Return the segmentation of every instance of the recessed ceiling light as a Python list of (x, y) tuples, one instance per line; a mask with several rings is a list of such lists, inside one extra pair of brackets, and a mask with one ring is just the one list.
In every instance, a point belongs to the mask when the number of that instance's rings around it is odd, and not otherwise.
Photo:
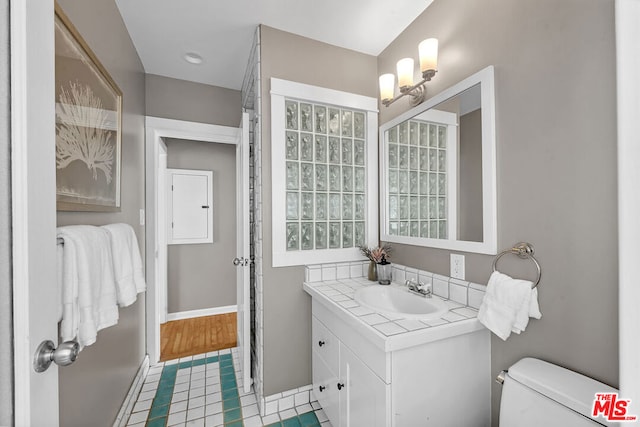
[(192, 64), (196, 64), (197, 65), (202, 63), (203, 62), (203, 58), (198, 54), (193, 52), (188, 52), (183, 56), (184, 60)]

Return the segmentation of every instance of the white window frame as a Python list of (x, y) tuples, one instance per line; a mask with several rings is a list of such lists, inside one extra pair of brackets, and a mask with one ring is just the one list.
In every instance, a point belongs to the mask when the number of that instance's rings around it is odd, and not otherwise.
[(366, 201), (365, 225), (366, 245), (371, 246), (378, 245), (378, 129), (378, 102), (376, 98), (279, 79), (271, 77), (271, 124), (272, 208), (272, 235), (273, 267), (314, 264), (343, 261), (362, 260), (363, 258), (358, 248), (325, 249), (286, 251), (286, 172), (285, 99), (295, 99), (306, 102), (326, 104), (351, 109), (364, 111), (366, 115), (366, 172), (367, 176), (365, 193)]

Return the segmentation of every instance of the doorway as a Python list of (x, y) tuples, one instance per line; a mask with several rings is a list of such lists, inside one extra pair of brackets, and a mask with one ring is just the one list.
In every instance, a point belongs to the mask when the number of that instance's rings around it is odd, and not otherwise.
[[(161, 321), (161, 361), (232, 347), (236, 346), (236, 314), (237, 310), (236, 267), (231, 262), (236, 256), (236, 231), (238, 223), (236, 216), (236, 149), (234, 145), (183, 139), (163, 138), (167, 154), (167, 166), (165, 174), (165, 203), (158, 202), (159, 217), (166, 212), (167, 247), (166, 262), (158, 261), (159, 276), (166, 275), (166, 301), (160, 302), (167, 310), (166, 323)], [(161, 155), (158, 181), (163, 181), (163, 160)]]
[[(236, 259), (249, 259), (248, 238), (249, 234), (248, 211), (244, 202), (248, 205), (248, 139), (244, 138), (247, 133), (235, 128), (151, 117), (146, 117), (147, 201), (147, 258), (146, 262), (148, 287), (147, 312), (147, 346), (151, 364), (160, 361), (160, 319), (173, 320), (202, 316), (238, 312), (237, 340), (240, 353), (249, 348), (250, 332), (243, 327), (251, 323), (243, 318), (250, 313), (248, 305), (248, 289), (249, 263), (241, 262), (233, 266), (230, 255), (211, 255), (200, 258), (192, 251), (175, 251), (183, 264), (178, 270), (189, 271), (194, 282), (218, 276), (219, 271), (226, 270), (226, 281), (235, 283), (231, 288), (236, 296), (235, 300), (229, 299), (214, 305), (218, 310), (189, 305), (188, 299), (198, 301), (203, 298), (197, 294), (177, 297), (176, 307), (170, 305), (174, 299), (166, 292), (172, 269), (168, 268), (173, 250), (182, 245), (167, 245), (167, 219), (162, 216), (162, 197), (167, 202), (166, 192), (162, 191), (163, 146), (167, 148), (167, 167), (187, 168), (171, 162), (173, 140), (181, 140), (174, 143), (183, 147), (187, 144), (213, 143), (217, 146), (225, 146), (236, 154), (233, 160), (226, 159), (227, 166), (235, 163), (235, 183), (213, 176), (214, 198), (216, 193), (230, 192), (236, 195), (234, 217), (238, 216), (237, 226), (231, 227), (219, 218), (219, 225), (212, 230), (214, 236), (231, 231), (234, 237), (226, 246), (234, 249)], [(240, 358), (249, 366), (250, 354)], [(163, 247), (167, 249), (167, 262), (162, 259)], [(195, 288), (210, 290), (208, 284), (201, 284)], [(200, 274), (205, 265), (211, 267), (208, 273)], [(250, 369), (246, 369), (245, 378), (250, 381)], [(212, 206), (215, 219), (216, 215), (216, 204), (214, 199)], [(188, 167), (202, 169), (206, 167), (194, 164)], [(227, 197), (227, 203), (234, 207)], [(163, 317), (168, 313), (175, 315)], [(200, 245), (183, 245), (195, 247)]]

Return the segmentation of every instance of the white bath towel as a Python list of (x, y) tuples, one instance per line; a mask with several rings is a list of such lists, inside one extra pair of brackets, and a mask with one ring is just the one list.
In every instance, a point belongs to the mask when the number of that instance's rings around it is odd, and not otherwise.
[(511, 332), (520, 333), (526, 329), (530, 317), (540, 319), (542, 315), (539, 309), (537, 297), (537, 289), (532, 288), (532, 282), (526, 280), (514, 279), (502, 273), (495, 271), (490, 277), (485, 295), (478, 314), (478, 320), (500, 338), (505, 340), (510, 336)]
[(57, 228), (57, 236), (63, 239), (62, 275), (63, 281), (61, 286), (63, 305), (63, 317), (61, 327), (61, 334), (64, 341), (76, 339), (82, 348), (95, 342), (99, 330), (115, 325), (118, 320), (118, 309), (116, 301), (116, 289), (113, 273), (113, 264), (109, 239), (107, 232), (99, 227), (77, 225)]
[(143, 271), (142, 262), (135, 232), (129, 224), (119, 223), (108, 225), (101, 227), (109, 233), (114, 267), (114, 271), (117, 289), (117, 298), (118, 304), (122, 307), (130, 306), (137, 298), (137, 294), (146, 290), (146, 284)]

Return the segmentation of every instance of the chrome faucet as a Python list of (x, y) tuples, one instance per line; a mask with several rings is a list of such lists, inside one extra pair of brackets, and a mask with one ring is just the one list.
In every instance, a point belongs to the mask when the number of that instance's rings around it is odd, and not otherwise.
[(406, 280), (405, 284), (408, 288), (409, 292), (413, 293), (420, 296), (427, 298), (432, 298), (432, 288), (430, 284), (426, 284), (422, 282), (417, 282), (413, 279)]

